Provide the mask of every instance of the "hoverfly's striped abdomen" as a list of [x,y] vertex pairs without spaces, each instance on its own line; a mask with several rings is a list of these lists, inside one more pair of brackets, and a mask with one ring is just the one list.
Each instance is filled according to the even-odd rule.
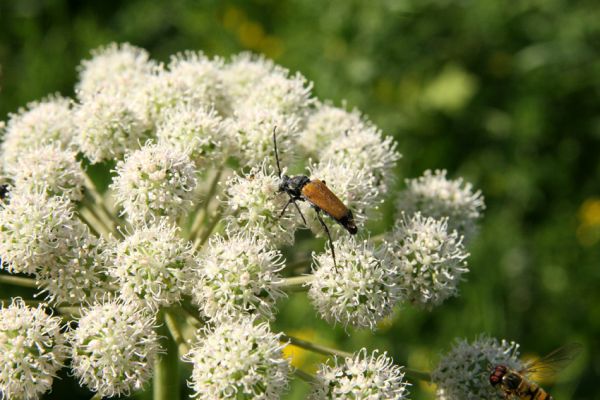
[[347,229],[349,233],[356,234],[357,230],[351,210],[347,208],[339,198],[332,192],[329,189],[323,181],[316,179],[307,183],[302,187],[301,192],[304,199],[305,199],[315,207],[323,211]]

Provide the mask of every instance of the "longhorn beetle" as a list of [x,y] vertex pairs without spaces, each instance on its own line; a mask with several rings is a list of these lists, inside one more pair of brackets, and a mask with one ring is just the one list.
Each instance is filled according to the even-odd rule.
[[334,246],[329,229],[321,217],[321,210],[344,227],[349,233],[353,235],[357,233],[357,229],[352,212],[326,185],[324,181],[316,179],[311,179],[304,175],[291,176],[286,175],[282,175],[277,147],[276,134],[276,126],[273,130],[273,138],[275,155],[280,181],[278,191],[287,193],[289,197],[288,201],[278,217],[282,217],[289,205],[293,203],[300,215],[304,223],[307,224],[306,220],[299,207],[295,201],[307,201],[313,208],[316,212],[316,216],[327,235],[330,243],[334,267],[336,267],[336,262]]

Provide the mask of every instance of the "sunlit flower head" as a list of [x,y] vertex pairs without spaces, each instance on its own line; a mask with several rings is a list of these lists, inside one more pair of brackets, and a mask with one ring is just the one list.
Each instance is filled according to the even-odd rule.
[[189,280],[191,271],[195,266],[191,244],[179,238],[177,229],[169,223],[163,220],[158,223],[136,229],[122,241],[117,243],[113,255],[112,264],[109,268],[109,274],[115,279],[119,286],[121,296],[128,301],[139,302],[153,310],[157,310],[159,306],[167,306],[179,301]]
[[79,82],[76,88],[77,96],[82,100],[86,100],[102,91],[118,92],[125,96],[138,89],[152,73],[157,64],[150,59],[148,52],[141,48],[125,43],[112,43],[108,45],[92,50],[90,59],[83,60],[79,68]]
[[279,272],[283,267],[282,254],[277,250],[271,249],[267,241],[245,233],[239,233],[226,238],[217,236],[210,240],[207,246],[199,256],[198,276],[194,280],[192,295],[195,302],[206,316],[218,320],[237,318],[247,313],[256,314],[269,319],[273,318],[275,301],[285,294],[275,286],[282,281]]
[[9,306],[3,305],[0,309],[0,363],[2,367],[0,371],[0,399],[37,399],[50,390],[54,379],[61,368],[68,354],[68,350],[61,329],[61,318],[49,316],[42,305],[36,308],[28,307],[22,299],[16,297]]
[[192,208],[194,192],[197,182],[195,165],[185,153],[163,144],[156,144],[148,143],[143,148],[127,155],[124,161],[118,163],[116,169],[118,176],[115,177],[111,186],[114,190],[117,203],[122,206],[127,219],[135,223],[154,220],[160,217],[167,217],[174,221]]
[[419,212],[410,217],[403,215],[392,233],[388,244],[391,257],[399,275],[398,284],[403,288],[407,300],[420,307],[430,309],[458,293],[458,284],[463,280],[463,276],[468,270],[466,260],[469,254],[465,250],[461,239],[456,231],[448,232],[446,218],[439,220],[432,218],[423,217]]
[[457,230],[460,235],[464,235],[466,239],[470,239],[476,231],[476,222],[480,218],[485,207],[481,191],[474,191],[472,185],[459,178],[452,180],[446,179],[446,170],[439,170],[433,171],[427,170],[422,177],[406,181],[407,187],[405,191],[400,194],[398,209],[409,215],[419,211],[425,216],[438,218],[448,217],[448,230]]
[[120,159],[129,151],[140,147],[147,135],[147,127],[141,117],[132,107],[127,97],[122,93],[109,90],[105,90],[88,96],[76,110],[76,117],[78,129],[75,141],[82,153],[93,163],[103,162],[107,160]]
[[261,56],[246,52],[244,52],[232,57],[231,62],[227,63],[221,71],[221,75],[223,83],[235,107],[245,103],[254,86],[264,78],[271,74],[276,65],[272,61]]
[[80,201],[83,197],[84,173],[80,164],[76,158],[76,153],[70,150],[62,149],[55,143],[44,146],[35,148],[30,151],[25,152],[20,159],[20,168],[14,171],[13,179],[14,185],[20,191],[45,191],[48,196],[64,196],[73,201]]
[[267,238],[272,244],[291,244],[294,240],[294,232],[298,224],[299,217],[294,214],[295,210],[291,207],[282,217],[278,217],[290,198],[284,193],[278,192],[280,179],[265,163],[259,167],[255,167],[248,173],[244,175],[235,175],[226,182],[226,201],[229,209],[233,214],[227,219],[232,230],[241,230],[255,233],[260,237]]
[[45,191],[23,192],[12,191],[7,205],[0,203],[0,253],[8,271],[12,273],[22,273],[33,274],[40,268],[56,268],[60,263],[62,257],[70,253],[78,245],[78,241],[85,228],[81,222],[74,217],[72,205],[66,197],[47,197]]
[[114,300],[106,299],[83,310],[76,329],[71,330],[68,337],[71,348],[71,366],[74,376],[79,379],[80,384],[99,394],[103,397],[127,396],[133,391],[140,390],[152,376],[154,362],[160,350],[159,339],[155,331],[156,321],[150,313],[132,304]]
[[313,274],[315,278],[310,281],[309,296],[313,304],[321,316],[330,323],[339,323],[345,326],[349,325],[359,328],[367,328],[374,329],[378,321],[390,315],[394,306],[401,298],[402,293],[397,283],[397,273],[386,257],[386,253],[376,248],[371,242],[350,237],[343,237],[334,242],[336,258],[336,266],[329,250],[314,256]]
[[184,104],[165,111],[162,119],[157,128],[157,136],[159,145],[165,145],[174,147],[180,151],[187,153],[198,168],[206,168],[213,162],[223,162],[228,146],[228,134],[229,124],[213,109],[208,109],[187,104]]
[[363,347],[355,356],[342,359],[334,358],[333,365],[322,364],[316,375],[316,381],[308,398],[310,400],[324,400],[328,399],[337,400],[353,399],[358,400],[387,399],[393,399],[397,400],[408,399],[409,394],[408,389],[409,383],[404,380],[404,374],[401,367],[394,365],[393,360],[384,353],[379,355],[376,351],[369,355]]
[[519,360],[518,344],[514,342],[500,341],[494,338],[483,336],[470,343],[465,340],[457,340],[451,350],[442,357],[437,367],[432,374],[432,380],[437,386],[437,400],[458,400],[505,399],[505,396],[490,384],[489,379],[492,368],[497,365],[501,364],[513,369],[518,370],[522,368],[522,364]]
[[289,362],[283,358],[282,349],[284,345],[279,342],[280,335],[272,333],[267,323],[255,324],[252,319],[243,319],[236,322],[227,322],[219,325],[212,330],[206,330],[199,335],[199,341],[184,358],[193,365],[190,386],[196,398],[213,400],[230,399],[249,400],[254,399],[277,400],[287,388],[291,369]]
[[4,130],[3,140],[0,149],[0,155],[4,171],[10,175],[21,168],[21,156],[25,152],[47,144],[55,143],[62,148],[68,148],[76,132],[76,125],[74,121],[74,114],[72,108],[72,101],[59,95],[52,95],[38,102],[30,102],[26,108],[22,108],[15,114],[9,114],[9,118]]

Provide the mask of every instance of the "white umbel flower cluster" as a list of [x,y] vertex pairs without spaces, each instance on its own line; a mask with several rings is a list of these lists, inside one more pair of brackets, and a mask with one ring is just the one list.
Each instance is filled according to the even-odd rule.
[[15,170],[12,177],[14,186],[23,191],[37,192],[45,190],[47,196],[64,196],[73,201],[80,201],[83,197],[84,173],[74,151],[63,149],[55,142],[23,153],[19,161],[19,169]]
[[409,399],[408,384],[404,379],[404,374],[401,367],[394,365],[393,360],[384,353],[379,355],[375,352],[369,355],[364,347],[354,356],[341,360],[335,357],[333,365],[323,364],[317,373],[316,381],[308,398],[310,400],[340,400],[353,399],[357,400],[390,399],[398,400]]
[[288,360],[284,359],[282,353],[283,344],[279,341],[280,335],[272,333],[266,323],[255,324],[253,319],[243,319],[237,322],[228,322],[201,333],[199,341],[185,357],[193,366],[192,376],[189,384],[197,398],[204,399],[277,400],[287,388],[291,367]]
[[15,298],[9,306],[0,308],[0,369],[0,399],[37,399],[50,390],[54,379],[68,355],[68,348],[65,344],[65,339],[61,331],[61,318],[49,316],[41,305],[36,308],[29,307],[19,298]]
[[10,114],[4,131],[2,143],[0,157],[4,171],[9,174],[13,174],[21,168],[21,157],[23,153],[47,144],[55,143],[62,148],[67,148],[71,143],[76,133],[76,126],[72,109],[72,101],[58,95],[52,95],[38,102],[29,103],[26,108],[20,109],[17,114]]
[[422,177],[406,181],[407,189],[401,193],[398,205],[398,209],[410,215],[418,211],[427,217],[440,218],[447,217],[449,231],[456,230],[468,240],[476,233],[476,222],[480,218],[485,207],[481,191],[474,191],[472,185],[461,178],[454,180],[446,179],[446,170],[439,170],[433,171],[427,170]]
[[400,287],[397,283],[397,272],[390,264],[385,251],[376,248],[373,244],[366,240],[362,241],[351,238],[343,238],[334,242],[336,253],[336,266],[329,251],[314,256],[314,264],[313,269],[314,279],[310,281],[309,297],[321,316],[326,320],[332,323],[340,323],[345,326],[351,325],[356,327],[374,329],[378,321],[389,315],[398,301],[402,298],[402,292]]
[[437,386],[436,397],[440,400],[460,400],[503,399],[506,397],[490,384],[489,377],[492,370],[496,365],[504,365],[511,369],[520,370],[523,366],[519,358],[519,345],[513,342],[501,341],[489,337],[483,336],[470,343],[465,340],[457,340],[452,349],[442,357],[437,367],[432,374],[432,380]]
[[71,365],[74,375],[79,379],[80,384],[105,397],[128,395],[133,391],[141,389],[152,375],[154,361],[160,351],[159,339],[155,331],[155,318],[146,311],[133,304],[115,300],[106,299],[99,303],[83,310],[77,328],[69,332],[68,340],[71,346]]
[[118,163],[116,169],[118,175],[112,184],[117,202],[121,205],[127,218],[133,223],[149,222],[161,217],[166,217],[174,221],[190,209],[193,204],[192,200],[197,183],[195,166],[184,152],[157,144],[148,143],[141,149],[130,153],[125,160]]
[[237,318],[245,313],[256,314],[269,319],[274,318],[274,307],[276,300],[285,294],[276,286],[282,282],[279,272],[283,267],[282,254],[277,250],[270,249],[268,241],[243,233],[227,238],[217,236],[209,241],[207,248],[199,256],[198,276],[194,280],[192,295],[195,302],[207,317],[218,320]]
[[418,306],[429,309],[441,304],[446,299],[457,294],[457,287],[463,276],[468,271],[466,261],[468,254],[464,249],[462,242],[456,231],[448,232],[447,217],[440,220],[424,217],[418,212],[409,218],[404,215],[392,233],[389,246],[389,250],[399,276],[398,282],[405,292],[407,300]]
[[259,236],[267,239],[274,244],[292,244],[294,240],[294,235],[299,219],[293,206],[281,218],[279,215],[290,198],[284,193],[278,193],[279,178],[264,165],[254,168],[248,173],[244,175],[235,175],[226,182],[227,204],[233,215],[227,220],[232,230],[253,232]]
[[110,250],[113,265],[109,267],[108,272],[116,281],[120,288],[120,295],[125,299],[132,302],[140,302],[152,310],[157,310],[159,306],[168,306],[179,301],[191,275],[196,263],[189,243],[178,237],[178,230],[168,222],[163,220],[159,223],[139,228],[121,242],[116,244],[116,248]]

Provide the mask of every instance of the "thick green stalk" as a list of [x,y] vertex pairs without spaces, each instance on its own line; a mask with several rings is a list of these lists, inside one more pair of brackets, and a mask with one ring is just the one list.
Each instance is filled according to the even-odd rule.
[[293,345],[299,347],[321,354],[328,356],[348,357],[352,357],[352,354],[339,350],[320,345],[297,338],[290,336],[282,335],[280,340],[284,342],[288,342]]
[[29,288],[37,288],[35,280],[30,278],[0,274],[0,283]]
[[311,374],[299,369],[295,369],[294,372],[294,374],[304,381],[310,384],[312,384],[316,382],[316,378]]
[[314,279],[314,275],[304,275],[300,276],[284,278],[282,282],[276,286],[280,287],[279,288],[289,292],[307,291],[309,289],[304,285],[310,282]]
[[155,362],[153,386],[153,400],[167,400],[180,399],[178,346],[170,334],[165,322],[164,311],[159,312],[158,322],[160,325],[158,332],[162,338],[161,342],[165,353],[159,355]]

